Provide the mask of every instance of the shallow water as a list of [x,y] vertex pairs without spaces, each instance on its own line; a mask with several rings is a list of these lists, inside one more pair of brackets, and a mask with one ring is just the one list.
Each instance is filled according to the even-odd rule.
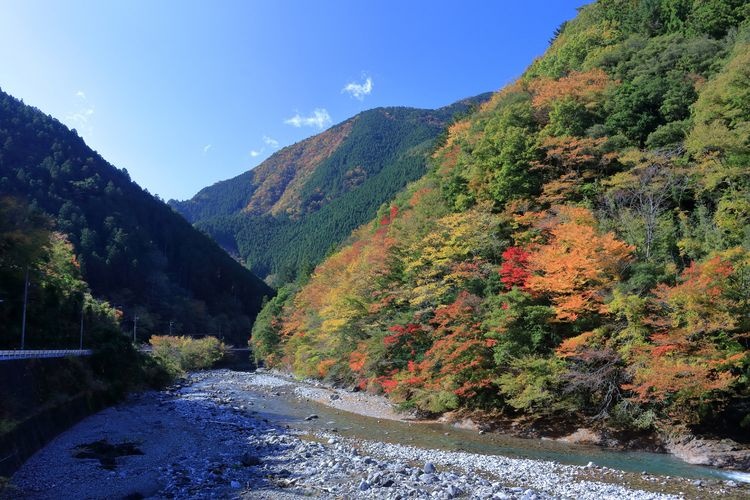
[[[337,409],[309,400],[300,400],[289,386],[278,389],[279,396],[271,396],[245,388],[237,388],[231,394],[237,402],[248,406],[248,411],[256,411],[259,416],[275,423],[305,430],[329,430],[333,428],[340,436],[429,448],[522,458],[549,460],[571,465],[585,465],[589,462],[614,469],[638,473],[645,471],[651,474],[698,479],[717,479],[750,482],[750,474],[688,464],[670,455],[646,452],[610,450],[598,447],[563,443],[551,440],[517,438],[496,433],[479,434],[475,431],[458,429],[448,424],[430,423],[414,423],[372,418]],[[309,422],[303,419],[313,413],[320,417]]]

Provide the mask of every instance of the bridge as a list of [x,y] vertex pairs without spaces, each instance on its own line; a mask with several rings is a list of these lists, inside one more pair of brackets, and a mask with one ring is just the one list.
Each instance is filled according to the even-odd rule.
[[92,350],[88,349],[69,349],[67,350],[0,350],[0,361],[17,359],[48,358],[59,358],[73,356],[88,356],[92,354]]

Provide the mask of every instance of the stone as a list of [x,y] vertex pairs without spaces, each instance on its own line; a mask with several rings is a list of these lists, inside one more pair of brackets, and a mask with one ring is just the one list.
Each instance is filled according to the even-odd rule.
[[419,478],[420,482],[427,483],[429,484],[437,481],[437,477],[434,474],[430,473],[424,473],[419,476]]
[[603,440],[602,436],[591,429],[583,428],[578,428],[574,433],[557,439],[558,441],[567,443],[578,444],[595,444],[597,445],[602,444]]
[[311,421],[319,418],[320,417],[316,414],[312,414],[305,418],[305,421]]
[[230,484],[231,488],[236,489],[242,488],[241,487],[241,485],[238,481],[232,480]]
[[689,435],[684,435],[671,438],[666,444],[667,451],[679,458],[691,464],[702,465],[740,470],[750,470],[750,447],[743,446],[729,439],[718,440],[702,439]]
[[462,493],[461,489],[453,485],[449,485],[447,489],[446,488],[446,493],[452,498],[458,496]]
[[423,472],[427,474],[434,474],[436,471],[434,464],[430,462],[426,462],[423,468]]
[[362,480],[359,484],[358,489],[361,491],[365,491],[370,489],[370,485],[366,480]]

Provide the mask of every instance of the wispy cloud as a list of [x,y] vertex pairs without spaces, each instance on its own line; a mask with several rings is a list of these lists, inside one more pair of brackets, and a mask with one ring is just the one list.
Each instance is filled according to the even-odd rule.
[[342,93],[347,92],[353,97],[359,100],[363,100],[365,96],[371,94],[373,87],[373,82],[371,77],[367,76],[363,83],[350,82],[342,89]]
[[265,144],[273,148],[278,148],[280,143],[276,140],[266,135],[264,135],[262,139]]
[[94,106],[89,102],[84,91],[78,90],[75,94],[75,96],[80,102],[77,110],[67,114],[65,118],[66,123],[71,127],[76,129],[84,138],[89,138],[93,135],[94,129],[91,120],[95,112]]
[[316,127],[320,130],[331,123],[331,118],[328,112],[325,108],[316,108],[310,116],[302,116],[298,113],[294,116],[285,120],[284,123],[298,128],[304,126]]
[[[266,146],[272,149],[277,149],[279,146],[279,141],[276,140],[267,135],[263,135],[262,140],[265,145],[259,149],[252,149],[249,153],[250,156],[254,158],[259,156],[263,154],[266,150]],[[299,120],[302,120],[301,116]]]
[[208,153],[212,148],[213,147],[212,144],[208,144],[203,147],[203,153],[204,155]]

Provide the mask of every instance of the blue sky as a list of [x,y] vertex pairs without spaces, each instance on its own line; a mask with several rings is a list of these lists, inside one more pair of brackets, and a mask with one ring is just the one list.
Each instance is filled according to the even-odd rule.
[[301,0],[237,1],[164,0],[86,1],[0,0],[0,88],[77,129],[89,145],[120,169],[126,167],[136,182],[164,198],[188,199],[201,188],[254,167],[280,147],[297,142],[368,108],[396,105],[431,108],[444,106],[461,98],[500,88],[518,76],[533,58],[542,54],[556,26],[573,17],[584,0],[529,0],[512,2],[496,0],[432,1],[305,1]]

